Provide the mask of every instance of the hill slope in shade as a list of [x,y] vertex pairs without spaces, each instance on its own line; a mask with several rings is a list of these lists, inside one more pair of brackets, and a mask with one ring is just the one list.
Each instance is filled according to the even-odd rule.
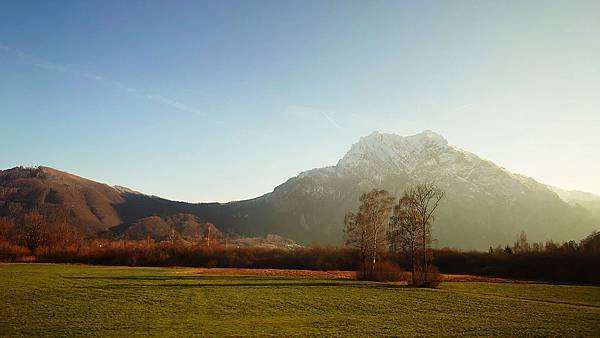
[[[581,203],[570,204],[561,199],[551,188],[530,178],[512,173],[476,155],[450,145],[442,136],[430,131],[407,137],[375,132],[359,140],[335,166],[306,171],[278,186],[271,192],[255,199],[225,203],[205,203],[197,204],[173,201],[138,193],[122,187],[112,187],[46,167],[35,169],[17,168],[0,171],[0,216],[17,217],[20,212],[34,208],[46,210],[63,207],[70,211],[78,226],[90,233],[109,230],[116,236],[137,237],[155,233],[157,238],[164,238],[166,229],[174,224],[200,232],[202,222],[213,222],[220,231],[248,236],[262,236],[276,234],[304,243],[343,243],[343,215],[356,208],[360,194],[375,188],[387,189],[398,198],[407,186],[415,183],[433,181],[446,191],[446,197],[440,207],[434,227],[434,233],[439,246],[449,246],[467,249],[485,249],[491,245],[512,243],[520,231],[525,231],[531,240],[569,240],[582,238],[600,225],[600,221]],[[175,215],[185,215],[186,222],[175,221]]]
[[12,217],[18,217],[21,213],[35,209],[47,213],[52,213],[62,209],[68,210],[74,224],[87,233],[92,233],[122,223],[122,220],[114,206],[125,201],[121,192],[110,186],[89,180],[64,172],[47,167],[31,168],[19,168],[0,171],[0,215]]
[[123,187],[113,187],[76,176],[71,174],[47,167],[29,168],[18,167],[6,170],[0,170],[0,217],[7,217],[17,219],[25,213],[35,210],[50,218],[65,217],[74,225],[88,235],[111,232],[115,235],[130,239],[144,239],[148,236],[158,240],[163,240],[174,226],[184,239],[200,238],[205,231],[206,225],[198,218],[199,208],[194,204],[170,201],[153,196],[148,196]]

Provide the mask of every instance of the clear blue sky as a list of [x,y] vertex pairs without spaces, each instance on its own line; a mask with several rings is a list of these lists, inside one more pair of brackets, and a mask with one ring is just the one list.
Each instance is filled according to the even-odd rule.
[[335,164],[358,138],[375,130],[410,135],[429,128],[445,136],[450,142],[512,170],[551,184],[600,193],[600,1],[280,1],[0,1],[0,168],[22,165],[47,165],[97,180],[173,199],[192,201],[225,201],[257,196],[306,169]]

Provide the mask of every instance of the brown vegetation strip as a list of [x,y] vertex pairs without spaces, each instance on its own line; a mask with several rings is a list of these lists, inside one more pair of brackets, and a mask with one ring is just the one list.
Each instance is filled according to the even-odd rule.
[[479,282],[502,283],[515,283],[524,284],[535,283],[539,284],[544,282],[527,281],[504,278],[487,277],[471,275],[459,274],[442,274],[443,281],[450,282]]
[[[332,271],[310,270],[280,269],[262,269],[240,268],[198,268],[191,270],[185,272],[187,273],[213,275],[231,275],[273,277],[296,277],[305,278],[328,279],[356,279],[356,272],[352,271]],[[529,283],[524,281],[520,281],[503,278],[496,278],[468,275],[453,275],[443,274],[443,280],[449,282],[483,282],[506,283]],[[407,280],[410,280],[410,274],[407,272]]]
[[278,269],[261,269],[239,268],[198,268],[191,271],[193,273],[211,275],[232,275],[253,276],[276,277],[298,277],[305,278],[328,279],[356,279],[356,272],[352,271],[332,271],[310,270]]

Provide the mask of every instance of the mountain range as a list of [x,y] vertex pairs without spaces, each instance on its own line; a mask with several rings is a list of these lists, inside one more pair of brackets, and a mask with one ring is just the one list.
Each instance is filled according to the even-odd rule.
[[600,227],[600,197],[589,193],[567,191],[538,182],[531,178],[511,172],[474,154],[451,145],[442,136],[429,131],[406,137],[376,132],[362,138],[333,166],[305,171],[274,188],[272,192],[253,199],[226,203],[190,203],[174,201],[96,182],[48,167],[28,168],[19,167],[0,171],[0,216],[15,218],[33,208],[47,213],[60,208],[69,210],[73,226],[90,235],[101,233],[117,237],[135,238],[148,235],[161,239],[171,227],[188,234],[206,230],[206,221],[214,224],[221,232],[249,236],[276,234],[300,243],[343,244],[343,219],[345,214],[357,208],[359,195],[375,188],[387,190],[398,198],[410,184],[433,181],[447,193],[437,213],[433,231],[438,245],[467,249],[485,249],[492,245],[512,243],[519,232],[525,231],[532,241],[552,240],[561,241],[582,238]]

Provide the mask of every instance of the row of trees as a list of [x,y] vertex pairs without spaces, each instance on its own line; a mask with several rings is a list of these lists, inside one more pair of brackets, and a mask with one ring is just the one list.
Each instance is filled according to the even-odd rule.
[[492,248],[487,252],[470,251],[466,252],[446,248],[435,251],[435,262],[442,272],[453,274],[461,274],[529,280],[584,284],[600,284],[600,233],[595,231],[580,241],[571,240],[564,242],[548,241],[544,243],[530,243],[524,233],[520,234],[514,244]]
[[[24,246],[33,253],[39,248],[63,249],[67,247],[84,245],[88,241],[100,238],[105,238],[116,240],[112,235],[104,234],[99,236],[95,234],[86,234],[73,225],[72,218],[68,211],[61,209],[40,211],[36,210],[24,212],[16,218],[0,217],[0,240],[16,245]],[[186,241],[190,244],[211,247],[219,245],[223,241],[227,242],[227,237],[220,232],[211,222],[197,225],[193,236],[185,237],[172,225],[166,230],[162,240],[173,244]],[[144,240],[146,244],[155,242],[153,229],[148,229],[139,224],[133,232],[121,237],[126,240]]]
[[24,213],[16,219],[12,219],[4,217],[0,217],[0,240],[15,244],[22,245],[33,251],[42,246],[46,247],[50,246],[55,247],[66,247],[75,245],[79,245],[83,242],[84,238],[83,234],[76,228],[69,223],[69,213],[61,211],[53,213],[48,216],[35,210],[30,212]]
[[512,245],[493,247],[483,252],[446,249],[435,250],[431,248],[433,224],[437,208],[444,196],[443,192],[432,183],[409,187],[398,201],[381,189],[362,194],[357,212],[346,215],[345,224],[348,247],[262,248],[240,248],[235,245],[227,245],[227,237],[219,238],[217,228],[209,224],[191,240],[180,236],[180,232],[173,226],[161,243],[151,240],[112,241],[107,239],[94,239],[72,226],[69,213],[61,210],[26,211],[16,218],[0,218],[0,261],[36,260],[42,262],[73,262],[97,264],[214,266],[225,267],[258,267],[333,270],[357,269],[361,278],[374,279],[386,269],[402,266],[413,274],[403,273],[402,277],[416,285],[433,285],[436,281],[434,264],[445,273],[482,275],[486,276],[575,283],[600,284],[600,233],[595,232],[581,241],[555,242],[530,242],[523,231]]
[[489,246],[488,254],[495,255],[528,254],[545,253],[554,253],[583,252],[589,254],[600,254],[600,232],[594,231],[589,235],[578,243],[574,240],[567,241],[562,243],[558,243],[548,239],[546,242],[529,242],[527,235],[524,231],[521,231],[513,245],[508,245],[504,246],[498,245],[495,247]]
[[394,199],[386,190],[373,190],[360,196],[360,205],[357,211],[348,213],[344,220],[346,240],[347,245],[357,248],[361,256],[360,273],[364,279],[374,279],[380,259],[388,248],[393,253],[400,255],[408,261],[412,284],[417,285],[428,286],[435,282],[433,277],[435,269],[431,263],[432,259],[431,243],[432,239],[431,227],[434,220],[436,210],[445,193],[433,183],[425,183],[413,186],[405,190],[403,195],[396,204]]

